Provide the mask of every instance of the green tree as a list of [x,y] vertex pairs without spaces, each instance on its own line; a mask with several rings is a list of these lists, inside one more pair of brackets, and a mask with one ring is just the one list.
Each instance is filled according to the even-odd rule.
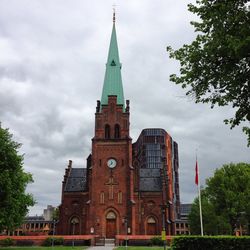
[[[204,232],[208,234],[223,234],[234,233],[234,229],[240,225],[247,231],[250,232],[248,227],[250,219],[250,164],[242,163],[235,164],[231,163],[223,166],[215,171],[214,176],[206,180],[206,186],[202,192],[201,196],[202,198],[202,210],[203,216]],[[199,208],[198,199],[196,198],[192,206],[191,212],[189,216],[189,220],[191,231],[194,234],[200,233]]]
[[[250,121],[250,86],[249,81],[250,77],[250,13],[249,0],[197,0],[196,5],[188,4],[188,10],[199,17],[199,21],[195,21],[191,22],[197,33],[196,39],[190,45],[184,44],[179,50],[173,50],[170,46],[166,47],[170,54],[170,58],[174,58],[180,62],[180,75],[172,74],[169,79],[177,84],[181,84],[182,88],[187,89],[186,95],[190,96],[195,99],[195,103],[211,103],[211,109],[216,105],[221,106],[230,105],[236,110],[234,117],[223,121],[230,124],[232,128],[244,121]],[[243,130],[248,136],[248,147],[250,144],[250,127],[244,127]]]
[[18,150],[21,145],[13,140],[11,135],[7,129],[3,129],[0,123],[0,232],[5,229],[12,230],[19,226],[22,222],[24,218],[28,211],[28,207],[34,205],[34,200],[32,195],[25,193],[26,186],[33,181],[31,173],[25,173],[23,169],[23,155],[18,154]]
[[60,208],[56,207],[53,212],[52,217],[53,220],[58,221],[59,219],[59,209]]
[[[216,213],[213,205],[209,199],[207,195],[205,190],[202,190],[201,194],[202,200],[202,208],[203,222],[203,226],[204,234],[208,235],[231,234],[231,227],[225,218],[217,215]],[[192,205],[191,211],[188,218],[191,234],[199,235],[201,233],[200,224],[199,206],[199,202],[198,198],[195,198],[194,202]]]

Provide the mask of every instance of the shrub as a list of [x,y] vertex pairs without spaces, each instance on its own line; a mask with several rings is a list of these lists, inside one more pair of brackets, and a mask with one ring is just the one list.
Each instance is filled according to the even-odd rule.
[[243,250],[250,249],[250,237],[248,236],[241,237],[229,236],[203,236],[205,237],[197,236],[179,236],[181,237],[176,237],[173,239],[172,248],[174,250],[194,250],[192,249],[199,250]]
[[49,237],[45,239],[43,243],[43,246],[51,246],[54,240],[54,245],[63,245],[64,239],[65,238],[59,237],[61,238],[53,237],[55,238],[51,237]]
[[152,239],[151,237],[150,244],[152,245],[159,246],[163,246],[163,242],[164,243],[162,239],[160,238],[162,237],[153,237]]
[[35,243],[31,240],[17,240],[16,243],[17,246],[31,246]]
[[[149,246],[150,244],[150,240],[142,239],[129,239],[127,243],[128,246]],[[124,239],[123,245],[126,245],[126,241]]]
[[91,244],[90,240],[79,240],[75,239],[77,240],[72,241],[74,240],[65,240],[63,243],[64,246],[74,246],[72,245],[77,246],[90,246]]
[[6,238],[1,240],[0,241],[0,246],[10,246],[14,245],[14,240],[10,238]]

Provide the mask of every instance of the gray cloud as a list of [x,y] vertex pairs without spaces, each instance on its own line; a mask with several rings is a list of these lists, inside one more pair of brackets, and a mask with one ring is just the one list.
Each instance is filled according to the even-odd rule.
[[[74,167],[83,167],[87,157],[91,150],[91,141],[94,131],[94,116],[96,100],[100,99],[112,26],[112,0],[79,1],[39,0],[34,1],[2,0],[0,6],[0,117],[3,127],[9,127],[15,139],[24,144],[20,152],[25,154],[25,169],[34,175],[34,183],[28,186],[28,191],[33,194],[38,203],[31,209],[30,214],[40,214],[47,204],[58,205],[60,201],[62,178],[69,159],[73,160]],[[231,131],[222,121],[233,114],[230,107],[210,109],[208,105],[196,105],[193,101],[185,97],[185,92],[179,87],[169,82],[169,74],[178,72],[178,63],[169,59],[166,50],[167,44],[177,48],[191,41],[196,36],[189,22],[196,18],[187,11],[186,5],[195,0],[175,1],[148,0],[124,1],[117,0],[117,32],[122,69],[125,97],[131,101],[131,135],[134,142],[143,128],[152,127],[160,127],[165,129],[179,145],[181,201],[190,203],[196,195],[194,180],[195,150],[198,149],[198,156],[201,173],[201,180],[204,185],[205,179],[212,175],[215,168],[229,162],[250,161],[249,150],[246,146],[246,140],[239,127]]]

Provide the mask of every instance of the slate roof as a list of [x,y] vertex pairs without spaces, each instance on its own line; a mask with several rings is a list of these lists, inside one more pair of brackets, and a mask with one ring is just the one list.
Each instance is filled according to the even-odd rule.
[[82,192],[87,190],[87,169],[85,168],[72,168],[69,176],[67,179],[64,191],[67,192]]
[[140,191],[151,192],[158,192],[162,190],[161,180],[161,176],[160,169],[150,169],[142,168],[139,173],[140,177],[140,181],[139,186]]
[[26,218],[25,216],[25,221],[44,221],[45,220],[43,216],[27,216]]

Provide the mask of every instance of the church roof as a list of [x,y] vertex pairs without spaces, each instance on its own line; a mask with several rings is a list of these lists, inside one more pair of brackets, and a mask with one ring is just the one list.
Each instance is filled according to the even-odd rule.
[[87,173],[87,169],[85,168],[72,168],[70,172],[69,176],[67,179],[64,191],[67,192],[82,192],[87,190],[87,179],[86,177]]
[[114,15],[113,23],[113,27],[112,31],[110,44],[109,48],[108,59],[106,65],[106,69],[103,87],[102,91],[101,104],[102,105],[107,105],[108,103],[108,97],[109,95],[113,95],[117,96],[117,104],[121,104],[124,108],[124,98],[122,81],[121,72],[121,64],[119,59],[119,55],[117,41],[115,25],[115,17]]
[[161,176],[160,169],[153,169],[141,168],[139,172],[140,181],[139,184],[139,190],[145,192],[160,192],[162,189],[161,180]]

